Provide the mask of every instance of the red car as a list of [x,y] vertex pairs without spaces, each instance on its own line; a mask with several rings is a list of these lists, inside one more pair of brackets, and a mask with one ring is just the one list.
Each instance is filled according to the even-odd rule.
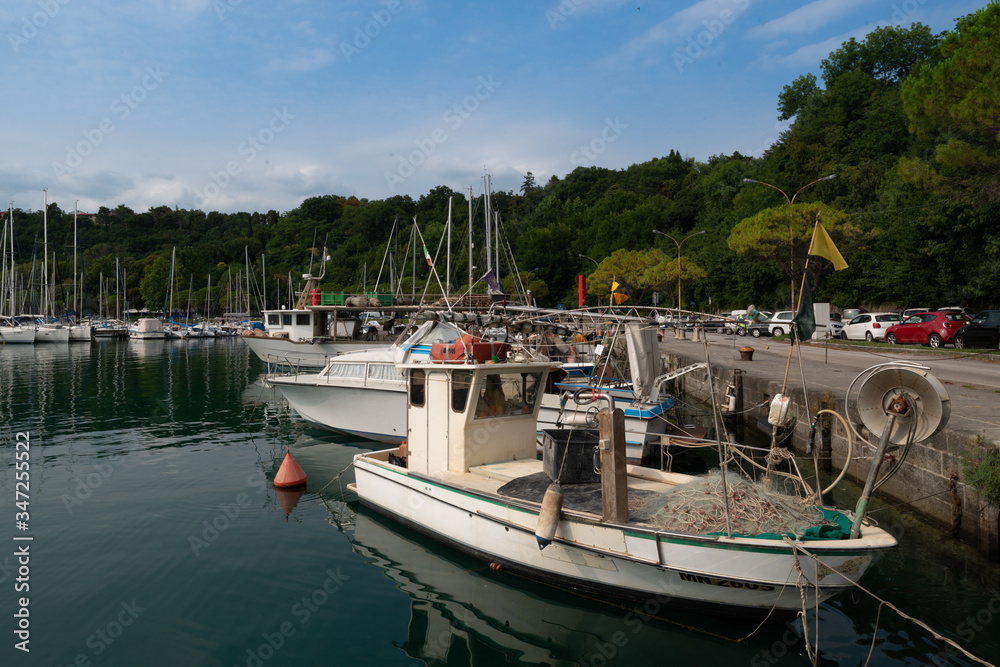
[[936,348],[951,342],[953,337],[958,330],[969,322],[969,318],[965,314],[955,311],[946,312],[927,312],[915,314],[909,317],[901,323],[888,328],[886,332],[886,342],[890,344],[905,343],[920,343]]

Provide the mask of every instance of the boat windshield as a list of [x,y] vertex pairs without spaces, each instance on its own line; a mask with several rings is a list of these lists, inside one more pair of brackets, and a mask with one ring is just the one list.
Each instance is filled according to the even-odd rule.
[[419,328],[407,342],[407,344],[418,344],[427,345],[437,343],[447,343],[455,341],[462,336],[464,332],[450,323],[444,323],[431,321],[426,323]]
[[524,372],[514,373],[490,372],[485,375],[485,379],[479,387],[475,418],[482,419],[532,413],[539,395],[542,372]]

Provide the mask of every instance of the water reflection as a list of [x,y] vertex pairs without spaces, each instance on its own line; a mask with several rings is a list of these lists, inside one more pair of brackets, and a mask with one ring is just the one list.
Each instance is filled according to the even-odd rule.
[[[508,664],[535,665],[582,665],[639,664],[659,655],[669,646],[670,664],[719,664],[728,659],[746,662],[746,649],[725,638],[747,633],[749,629],[717,620],[686,615],[683,624],[669,625],[673,616],[652,599],[646,605],[623,605],[578,595],[502,572],[492,572],[489,566],[446,549],[363,509],[354,518],[354,550],[379,568],[410,598],[410,618],[406,640],[396,644],[410,656],[432,665],[485,665]],[[706,623],[703,628],[685,629],[682,625]]]
[[[194,347],[182,341],[103,341],[90,344],[15,346],[3,346],[0,350],[0,422],[8,428],[31,430],[45,447],[70,447],[73,435],[137,428],[178,438],[173,445],[192,444],[190,436],[211,423],[224,429],[241,427],[239,394],[249,383],[250,367],[247,352],[238,341],[220,341]],[[57,448],[47,453],[58,454]]]

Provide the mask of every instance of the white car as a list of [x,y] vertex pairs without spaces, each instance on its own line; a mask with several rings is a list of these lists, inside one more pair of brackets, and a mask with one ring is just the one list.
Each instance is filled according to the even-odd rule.
[[864,340],[871,341],[875,340],[884,341],[887,328],[901,322],[900,316],[896,313],[886,312],[878,312],[876,313],[864,313],[856,316],[844,325],[841,337],[848,340]]
[[778,336],[790,333],[791,329],[791,324],[795,317],[795,311],[777,311],[767,322],[768,328],[772,336]]

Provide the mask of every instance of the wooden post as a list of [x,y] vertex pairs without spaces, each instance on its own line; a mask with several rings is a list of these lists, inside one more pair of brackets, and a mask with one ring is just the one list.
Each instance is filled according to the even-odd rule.
[[597,415],[600,434],[601,485],[602,491],[602,517],[605,522],[624,523],[628,521],[627,477],[624,414],[621,409],[610,410],[604,407]]

